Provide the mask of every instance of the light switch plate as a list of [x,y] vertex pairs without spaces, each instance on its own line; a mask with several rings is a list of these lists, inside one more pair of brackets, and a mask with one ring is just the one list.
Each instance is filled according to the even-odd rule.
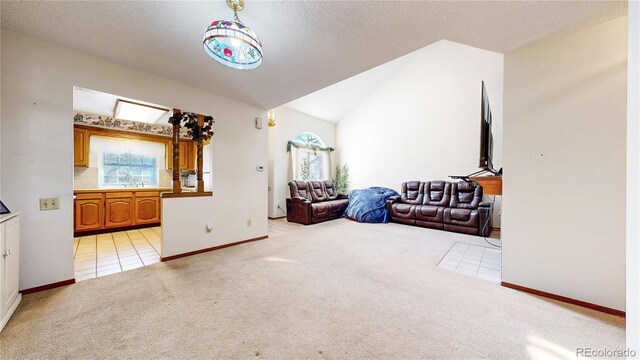
[[46,210],[54,210],[59,209],[59,198],[40,198],[40,209],[41,211]]

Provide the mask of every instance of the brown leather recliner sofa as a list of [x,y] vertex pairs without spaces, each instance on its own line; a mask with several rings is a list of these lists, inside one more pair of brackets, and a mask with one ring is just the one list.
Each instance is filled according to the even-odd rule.
[[329,180],[323,181],[293,181],[289,183],[290,192],[291,198],[286,199],[287,217],[287,221],[308,225],[339,218],[341,218],[348,205],[348,197],[345,195],[339,195],[335,188],[335,184]]
[[492,210],[492,203],[482,202],[483,190],[479,184],[472,182],[465,182],[427,181],[429,182],[411,181],[402,184],[401,195],[390,198],[386,203],[393,222],[484,236],[489,236],[492,226],[491,214]]

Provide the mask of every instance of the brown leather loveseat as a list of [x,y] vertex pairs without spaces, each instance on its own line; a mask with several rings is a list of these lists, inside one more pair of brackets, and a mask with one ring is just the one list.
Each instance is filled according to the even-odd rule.
[[390,198],[386,203],[393,222],[484,236],[488,236],[491,231],[492,223],[491,219],[492,203],[482,202],[483,190],[479,184],[472,182],[465,182],[427,181],[429,182],[410,181],[402,184],[401,195]]
[[333,182],[329,180],[323,181],[293,181],[289,183],[290,192],[291,198],[286,199],[287,217],[288,221],[307,225],[317,223],[342,217],[342,216],[348,205],[348,197],[345,195],[339,195],[336,190]]

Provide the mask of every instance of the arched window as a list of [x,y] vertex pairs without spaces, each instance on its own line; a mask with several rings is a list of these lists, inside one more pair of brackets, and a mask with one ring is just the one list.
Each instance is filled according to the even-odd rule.
[[295,142],[304,146],[315,147],[319,147],[324,148],[325,144],[318,136],[310,132],[303,132],[294,137],[291,141]]
[[326,147],[325,143],[315,134],[308,132],[303,132],[294,137],[289,143],[289,148],[291,152],[292,175],[294,180],[326,180],[330,179],[330,152],[334,149]]

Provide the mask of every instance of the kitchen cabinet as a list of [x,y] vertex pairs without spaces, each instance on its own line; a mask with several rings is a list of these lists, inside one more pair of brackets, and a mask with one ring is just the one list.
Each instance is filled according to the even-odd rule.
[[89,146],[88,133],[86,129],[74,128],[74,165],[88,167],[89,163]]
[[106,194],[105,207],[105,217],[104,228],[124,227],[134,225],[133,206],[133,192],[124,192],[120,193]]
[[20,248],[20,219],[18,214],[5,214],[0,219],[0,316],[0,332],[8,321],[22,299],[19,290],[19,270]]
[[135,220],[136,224],[141,224],[156,223],[160,222],[160,202],[159,193],[146,195],[146,194],[139,193],[136,197],[135,202]]
[[[195,142],[188,140],[180,140],[179,147],[180,151],[179,164],[179,170],[191,170],[195,171],[196,167],[197,148]],[[172,144],[167,144],[167,169],[173,169],[173,159]]]
[[[89,165],[90,143],[89,138],[94,135],[99,136],[161,143],[165,145],[166,152],[165,156],[166,164],[166,169],[171,170],[173,166],[172,154],[172,141],[170,137],[152,134],[146,134],[92,126],[85,126],[76,124],[74,127],[74,165],[88,167]],[[179,170],[191,170],[195,171],[196,167],[197,148],[195,141],[182,139],[179,143],[180,154],[179,163]],[[209,143],[205,141],[205,145]]]
[[84,231],[97,230],[103,228],[104,218],[104,201],[101,194],[81,194],[76,197],[74,209],[75,215],[75,232]]
[[184,156],[181,155],[180,166],[180,170],[191,170],[196,171],[196,165],[197,149],[196,144],[192,141],[180,141],[180,148],[181,154],[182,155],[184,151]]
[[78,235],[88,232],[100,232],[104,230],[112,231],[118,229],[131,229],[138,225],[151,225],[161,223],[161,204],[160,197],[161,191],[170,191],[170,189],[136,188],[128,189],[82,190],[76,190],[74,232]]

